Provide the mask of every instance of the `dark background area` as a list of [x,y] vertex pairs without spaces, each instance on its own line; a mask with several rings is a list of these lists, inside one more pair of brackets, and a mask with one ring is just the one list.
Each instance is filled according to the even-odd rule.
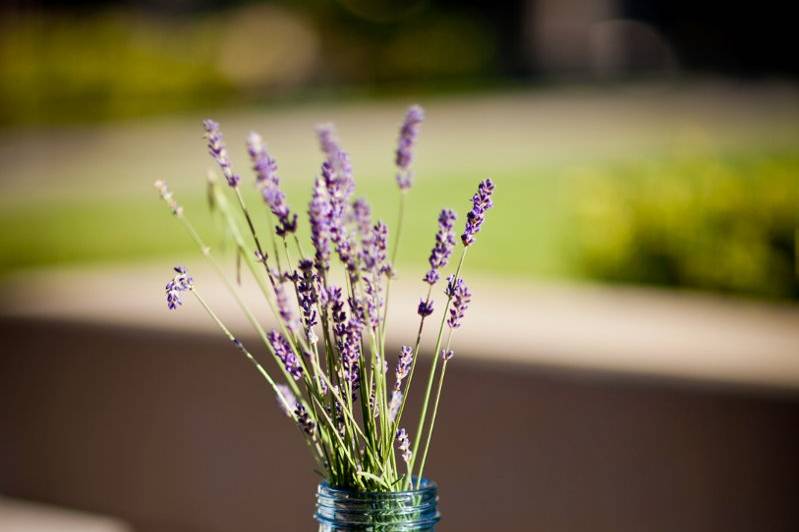
[[[430,462],[430,474],[440,484],[442,520],[439,531],[660,531],[667,532],[749,531],[790,532],[799,525],[799,422],[799,396],[796,392],[732,388],[609,375],[458,360],[451,367]],[[133,524],[137,532],[209,532],[313,529],[311,513],[315,481],[305,449],[255,372],[223,339],[73,324],[57,324],[16,320],[0,323],[5,352],[0,359],[0,493],[118,516]]]

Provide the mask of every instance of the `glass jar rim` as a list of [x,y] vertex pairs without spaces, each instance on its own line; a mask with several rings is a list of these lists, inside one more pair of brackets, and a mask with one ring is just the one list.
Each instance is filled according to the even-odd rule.
[[[428,494],[434,493],[438,490],[438,486],[436,482],[426,478],[422,478],[419,489],[415,489],[385,492],[378,491],[370,492],[359,492],[347,489],[333,487],[325,480],[319,483],[319,488],[331,496],[342,496],[352,501],[365,500],[373,500],[376,498],[386,498],[386,499]],[[415,482],[418,478],[414,477],[411,482]]]

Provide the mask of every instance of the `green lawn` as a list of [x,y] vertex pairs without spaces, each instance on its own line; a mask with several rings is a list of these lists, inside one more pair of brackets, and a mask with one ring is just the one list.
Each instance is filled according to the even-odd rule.
[[[415,184],[409,198],[399,263],[424,263],[432,245],[438,209],[453,207],[463,220],[478,180],[490,175],[497,183],[495,204],[470,258],[470,268],[494,275],[521,277],[590,277],[787,295],[796,289],[785,284],[794,243],[786,241],[796,224],[799,201],[799,112],[786,91],[727,92],[717,89],[663,92],[654,100],[649,93],[620,91],[516,93],[463,98],[444,98],[430,102],[417,155]],[[211,243],[223,246],[224,236],[205,207],[204,172],[210,165],[196,116],[59,129],[0,132],[0,157],[7,167],[0,184],[0,275],[37,267],[158,260],[188,262],[197,252],[150,185],[156,178],[166,178],[185,210]],[[293,108],[232,110],[219,116],[244,188],[261,227],[265,224],[265,209],[254,193],[242,142],[251,126],[262,132],[278,162],[290,205],[305,217],[312,179],[321,160],[312,130],[317,121],[334,120],[353,161],[360,195],[368,197],[376,214],[394,228],[398,195],[392,172],[391,157],[404,102],[353,102],[332,106],[309,104]],[[773,272],[783,277],[778,288],[758,289]]]
[[[123,262],[164,257],[180,258],[195,254],[196,249],[153,190],[151,194],[106,200],[43,201],[4,209],[0,215],[0,224],[9,229],[0,233],[0,271],[5,273],[30,267],[91,262]],[[488,222],[470,259],[471,266],[490,272],[523,275],[555,275],[564,273],[568,268],[558,244],[566,237],[567,212],[561,182],[531,173],[527,175],[497,175],[496,209],[490,213]],[[419,180],[409,196],[399,261],[425,261],[433,242],[438,210],[448,206],[458,212],[462,222],[478,180],[465,176],[438,177],[432,181]],[[194,188],[178,187],[175,191],[187,214],[209,240],[223,246],[225,237],[207,208],[201,182]],[[398,194],[393,182],[382,184],[372,180],[359,187],[358,194],[367,197],[372,204],[374,213],[387,221],[393,230],[396,222]],[[291,205],[305,216],[311,183],[305,185],[286,186]],[[256,216],[256,223],[266,228],[265,208],[255,194],[247,194]]]

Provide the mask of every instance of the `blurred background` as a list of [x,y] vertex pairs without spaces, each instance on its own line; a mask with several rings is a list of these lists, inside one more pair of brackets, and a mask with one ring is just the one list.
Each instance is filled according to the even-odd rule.
[[[475,286],[474,310],[459,341],[429,470],[441,487],[442,530],[667,531],[799,530],[799,285],[796,230],[799,225],[799,74],[792,18],[777,0],[735,5],[719,1],[607,0],[448,1],[422,0],[249,1],[151,0],[142,2],[8,1],[0,5],[0,447],[0,531],[81,531],[202,532],[311,529],[315,477],[301,447],[256,374],[233,353],[197,308],[168,314],[161,293],[172,264],[187,263],[204,283],[217,287],[201,256],[152,189],[152,181],[165,178],[197,226],[235,274],[235,261],[219,220],[208,212],[205,185],[209,163],[200,120],[219,120],[250,205],[258,205],[243,144],[249,130],[264,135],[292,207],[303,213],[321,158],[312,129],[330,120],[353,163],[359,191],[392,227],[398,211],[392,156],[404,111],[414,102],[426,108],[398,264],[400,290],[391,310],[395,348],[413,334],[413,311],[441,206],[465,213],[477,182],[488,175],[497,182],[496,202],[465,273]],[[211,299],[246,338],[245,324],[218,286]],[[266,228],[265,210],[255,220]]]

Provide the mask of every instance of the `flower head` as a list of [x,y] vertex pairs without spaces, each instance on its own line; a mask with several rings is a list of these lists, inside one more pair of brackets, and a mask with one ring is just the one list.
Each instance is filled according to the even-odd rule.
[[210,118],[203,121],[203,126],[206,132],[205,136],[208,142],[208,149],[210,154],[219,166],[230,187],[237,187],[240,179],[232,170],[230,161],[228,157],[226,148],[219,124]]
[[400,408],[401,408],[403,396],[402,392],[398,390],[393,390],[389,405],[389,421],[393,424],[395,420]]
[[261,192],[262,197],[278,220],[279,224],[276,228],[277,235],[282,236],[295,232],[297,227],[297,215],[291,213],[285,199],[285,195],[280,188],[276,162],[268,154],[258,133],[251,132],[248,138],[247,146],[249,154],[253,164],[253,168],[256,173],[256,183]]
[[439,227],[435,239],[435,243],[430,255],[429,260],[430,268],[423,278],[424,281],[431,285],[435,284],[439,280],[440,276],[439,270],[446,266],[451,255],[455,244],[455,236],[453,230],[454,223],[457,217],[456,213],[449,209],[443,209],[440,214],[438,220]]
[[421,123],[424,117],[423,109],[417,105],[409,107],[399,133],[398,145],[395,154],[395,162],[398,169],[398,173],[396,177],[398,185],[401,190],[406,190],[410,188],[412,184],[412,175],[410,171],[410,167],[412,160],[412,151],[418,132]]
[[315,181],[313,190],[312,199],[309,206],[309,218],[311,230],[311,239],[315,252],[315,266],[320,273],[328,270],[330,265],[330,217],[331,207],[327,189],[324,182],[324,179],[320,177]]
[[463,318],[471,300],[471,292],[465,282],[460,278],[456,279],[453,274],[448,277],[448,285],[445,293],[451,298],[452,302],[450,309],[449,308],[450,315],[447,321],[448,326],[453,329],[461,326]]
[[395,384],[394,389],[398,391],[400,390],[403,379],[408,376],[413,359],[413,349],[409,346],[406,345],[401,347],[401,352],[399,356],[395,373]]
[[296,397],[288,386],[283,384],[277,384],[278,404],[288,417],[293,418],[297,403]]
[[353,202],[352,209],[353,207],[353,216],[354,220],[362,239],[367,237],[372,225],[371,209],[367,201],[363,198],[359,198]]
[[333,179],[329,182],[335,189],[343,200],[346,201],[354,191],[355,187],[355,183],[352,174],[352,168],[347,154],[341,147],[335,136],[335,130],[333,124],[320,124],[316,128],[317,135],[320,143],[320,147],[332,172],[331,176]]
[[467,215],[466,225],[463,233],[461,236],[461,240],[466,247],[474,243],[476,234],[480,231],[487,210],[493,206],[493,202],[491,198],[494,190],[494,183],[490,178],[479,182],[478,190],[473,197],[473,208]]
[[454,355],[454,351],[452,350],[442,349],[441,353],[441,357],[444,362],[449,361]]
[[421,299],[417,308],[417,312],[420,316],[424,318],[431,315],[434,311],[434,304],[432,300],[428,299]]
[[177,216],[181,216],[183,212],[182,208],[177,202],[174,198],[172,193],[168,188],[166,182],[161,180],[157,180],[154,184],[160,195],[170,208],[173,214]]
[[279,185],[279,178],[277,174],[278,167],[276,161],[268,154],[263,143],[262,137],[256,132],[251,132],[247,139],[247,150],[253,165],[253,169],[256,175],[256,184],[261,188],[270,185]]
[[405,462],[408,463],[412,457],[412,453],[410,449],[410,439],[405,428],[400,428],[397,432],[397,437],[398,447],[401,452],[402,450],[402,457]]
[[169,310],[174,310],[183,303],[181,293],[193,289],[193,278],[189,276],[186,268],[182,266],[177,266],[173,268],[176,273],[174,277],[165,286],[167,303]]
[[267,338],[276,355],[283,365],[287,373],[297,380],[301,378],[303,374],[302,368],[289,342],[277,331],[274,330],[267,334]]

